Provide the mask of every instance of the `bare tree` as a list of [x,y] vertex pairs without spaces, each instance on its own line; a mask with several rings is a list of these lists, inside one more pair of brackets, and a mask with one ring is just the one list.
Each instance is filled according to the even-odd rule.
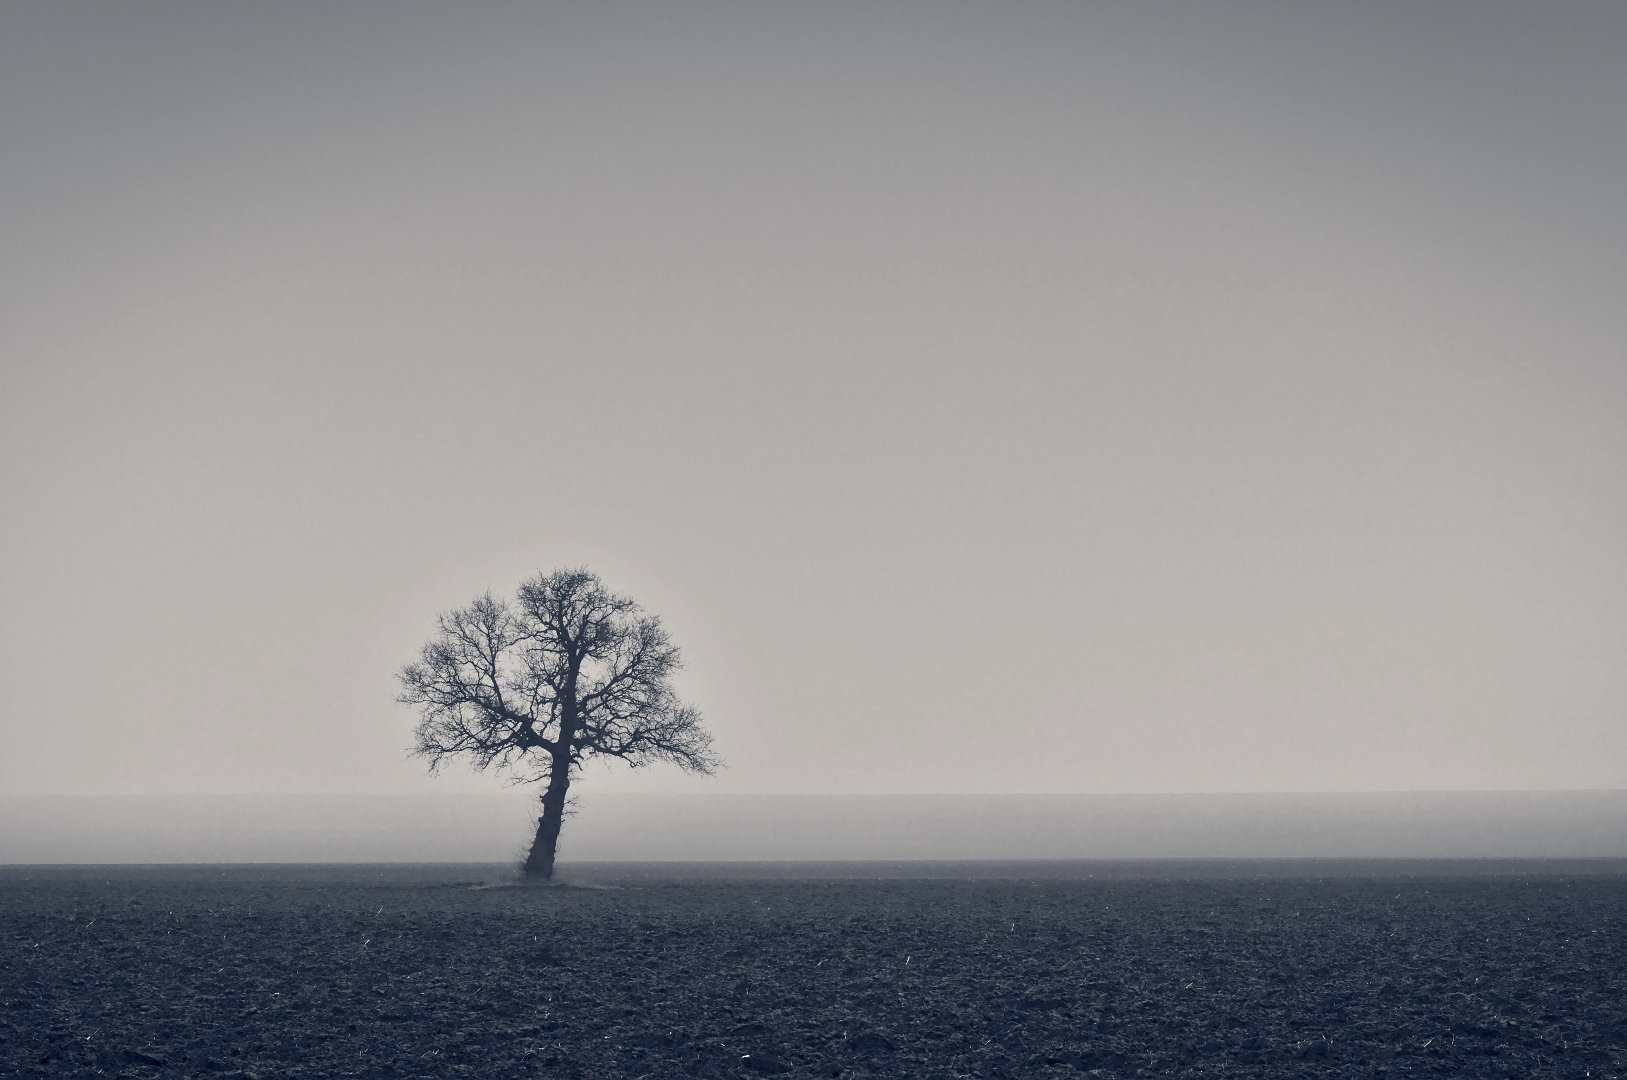
[[570,783],[579,764],[595,755],[619,758],[635,768],[663,760],[695,773],[710,774],[720,765],[698,712],[678,699],[670,680],[680,666],[680,654],[657,616],[645,614],[633,600],[608,592],[595,574],[581,568],[538,576],[521,584],[513,603],[484,594],[467,607],[440,614],[435,635],[423,648],[418,660],[400,670],[401,703],[419,708],[414,753],[427,759],[432,773],[449,760],[463,758],[478,770],[495,767],[522,782],[542,784],[541,813],[523,870],[528,877],[551,878]]

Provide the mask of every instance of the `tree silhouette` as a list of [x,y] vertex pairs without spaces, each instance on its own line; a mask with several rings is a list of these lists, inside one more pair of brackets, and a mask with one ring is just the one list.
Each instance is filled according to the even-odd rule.
[[494,767],[522,782],[543,784],[541,813],[523,871],[527,877],[551,878],[570,784],[580,763],[595,756],[620,758],[634,768],[665,760],[693,773],[710,774],[720,765],[698,712],[678,699],[670,680],[680,666],[680,654],[657,616],[645,614],[631,599],[608,592],[597,575],[581,568],[540,575],[519,585],[514,603],[486,594],[437,618],[437,631],[416,660],[399,671],[400,702],[419,709],[413,752],[427,759],[432,773],[449,760],[463,758],[479,771]]

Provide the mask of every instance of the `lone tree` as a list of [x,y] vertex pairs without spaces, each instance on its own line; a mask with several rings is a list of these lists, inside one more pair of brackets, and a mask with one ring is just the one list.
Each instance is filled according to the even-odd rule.
[[698,712],[678,699],[669,679],[680,668],[680,654],[657,616],[645,614],[631,599],[608,592],[598,577],[583,568],[536,576],[520,585],[514,603],[486,594],[437,618],[437,630],[416,661],[400,670],[401,702],[419,709],[414,753],[427,759],[432,773],[450,759],[463,758],[481,771],[494,766],[521,782],[543,784],[540,818],[523,870],[527,877],[551,878],[569,787],[580,763],[595,756],[619,758],[636,767],[663,760],[695,773],[710,774],[720,765]]

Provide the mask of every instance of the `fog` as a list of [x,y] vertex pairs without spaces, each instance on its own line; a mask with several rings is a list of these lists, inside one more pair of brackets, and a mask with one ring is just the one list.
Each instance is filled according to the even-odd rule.
[[[711,796],[609,795],[584,797],[564,833],[562,862],[599,860],[1038,859],[1410,857],[1423,858],[1627,857],[1627,792],[1460,793],[1106,796]],[[508,862],[521,854],[529,836],[530,802],[523,793],[422,797],[418,796],[15,797],[0,799],[0,863],[333,862]]]
[[[689,662],[681,690],[703,713],[727,767],[716,777],[589,769],[584,794],[932,794],[1627,789],[1627,3],[8,4],[0,34],[0,791],[14,796],[368,792],[426,796],[496,790],[494,779],[450,769],[437,779],[406,754],[414,718],[396,702],[395,674],[433,631],[435,613],[565,566],[584,565],[662,616]],[[134,803],[63,803],[98,820],[30,854],[318,854],[320,813],[156,810],[139,843],[110,832]],[[999,830],[898,825],[891,834],[787,825],[776,849],[752,822],[705,850],[992,850]],[[569,852],[650,850],[649,833],[585,814],[567,835]],[[453,843],[403,809],[400,837],[334,855],[445,855]],[[1180,846],[1157,827],[1114,826],[1133,849]],[[1290,848],[1287,825],[1243,831]]]

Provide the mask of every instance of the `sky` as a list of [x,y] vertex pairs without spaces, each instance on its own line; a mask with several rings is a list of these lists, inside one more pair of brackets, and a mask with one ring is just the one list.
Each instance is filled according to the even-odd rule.
[[501,781],[460,771],[426,776],[393,680],[447,609],[553,568],[585,565],[663,618],[687,658],[680,689],[703,712],[727,767],[713,779],[590,767],[584,783],[604,793],[1143,793],[1627,788],[1627,134],[1627,6],[1616,3],[972,3],[219,4],[140,1],[115,5],[9,2],[0,15],[0,790],[12,795],[491,792]]

